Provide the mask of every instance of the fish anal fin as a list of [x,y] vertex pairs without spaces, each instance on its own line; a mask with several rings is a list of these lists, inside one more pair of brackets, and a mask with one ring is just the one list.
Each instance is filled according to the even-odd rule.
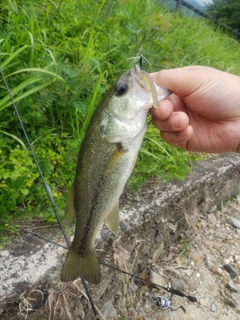
[[89,282],[93,284],[99,284],[101,280],[101,275],[99,261],[93,248],[88,250],[83,256],[79,255],[74,249],[70,247],[67,257],[62,270],[61,277],[61,282],[73,281],[78,278],[82,277]]
[[66,204],[65,211],[65,215],[64,219],[65,221],[68,225],[72,224],[72,223],[76,217],[76,211],[74,205],[74,182],[72,186],[72,187],[68,196],[68,198]]
[[117,202],[113,208],[110,213],[104,221],[104,222],[110,231],[115,235],[117,234],[119,226],[119,201],[117,201]]

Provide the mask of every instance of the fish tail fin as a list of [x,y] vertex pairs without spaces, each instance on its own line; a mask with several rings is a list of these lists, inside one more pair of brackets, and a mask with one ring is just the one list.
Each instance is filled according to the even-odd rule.
[[100,267],[98,258],[95,253],[94,249],[89,249],[87,253],[81,256],[74,249],[70,247],[67,257],[62,270],[61,277],[61,281],[65,282],[68,281],[73,281],[79,277],[82,277],[89,282],[93,284],[99,284],[101,279]]

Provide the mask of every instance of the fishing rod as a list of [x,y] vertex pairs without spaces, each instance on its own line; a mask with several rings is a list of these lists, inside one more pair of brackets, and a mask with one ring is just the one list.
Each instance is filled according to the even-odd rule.
[[[11,101],[20,124],[26,140],[39,173],[43,184],[49,199],[59,225],[67,245],[69,250],[70,244],[70,242],[66,234],[59,215],[52,193],[51,189],[48,184],[47,184],[34,151],[26,130],[16,104],[14,100],[12,93],[11,95],[11,90],[9,85],[4,74],[3,70],[0,68],[0,72],[6,88]],[[87,296],[91,305],[92,310],[95,316],[96,320],[100,320],[98,313],[96,309],[93,301],[90,294],[86,283],[83,277],[81,277],[81,280],[83,284]]]
[[[166,304],[166,300],[171,301],[172,296],[175,295],[186,298],[190,301],[193,302],[197,302],[197,301],[196,297],[188,295],[184,293],[183,292],[170,287],[165,287],[155,283],[151,282],[150,280],[144,279],[138,276],[133,274],[114,266],[108,264],[100,260],[100,264],[107,267],[119,272],[127,275],[139,281],[145,282],[145,283],[154,287],[157,287],[162,289],[170,293],[171,295],[169,299],[164,298]],[[61,247],[65,249],[69,249],[65,246],[48,239],[33,232],[29,230],[27,230],[20,228],[16,228],[20,231],[31,234],[33,236],[43,240],[51,243],[59,247]],[[158,305],[160,305],[160,299],[158,299]]]
[[[16,105],[9,86],[3,72],[0,68],[0,71],[9,95],[22,128],[24,134],[28,144],[40,175],[45,189],[47,193],[59,225],[61,230],[63,234],[67,245],[66,249],[70,247],[70,243],[67,237],[65,232],[59,215],[55,204],[51,189],[47,184],[45,180],[42,172],[38,162],[31,144],[24,126],[20,115],[18,109]],[[173,294],[188,298],[190,301],[195,302],[197,301],[195,297],[188,296],[181,292],[172,288],[164,287],[160,286],[156,284],[152,283],[152,284],[165,290],[171,293],[171,298]],[[92,309],[97,320],[99,320],[99,316],[96,309],[89,292],[86,284],[83,278],[81,277],[82,282],[87,295],[91,305]],[[129,275],[139,280],[144,281],[140,278],[127,272],[109,265],[101,261],[101,264],[109,267],[118,271]],[[158,304],[165,308],[166,310],[166,306],[170,306],[170,303],[167,302],[168,299],[164,298],[164,303]],[[142,67],[143,61],[144,56],[140,55],[139,58],[140,67]],[[55,244],[53,241],[46,239],[44,240],[51,242]]]
[[188,295],[187,295],[180,291],[172,288],[170,287],[165,287],[152,282],[149,280],[142,279],[141,277],[137,276],[125,271],[118,268],[105,263],[105,262],[100,261],[100,264],[104,265],[110,268],[125,274],[130,276],[140,281],[145,281],[145,282],[150,284],[150,285],[158,287],[166,291],[171,293],[171,295],[176,295],[187,298],[189,301],[193,302],[197,302],[197,300],[195,297]]

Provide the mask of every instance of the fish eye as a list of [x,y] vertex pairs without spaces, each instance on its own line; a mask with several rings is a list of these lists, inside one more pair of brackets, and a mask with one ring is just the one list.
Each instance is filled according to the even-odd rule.
[[116,86],[116,94],[117,96],[121,96],[125,94],[126,93],[128,88],[126,83],[122,82],[123,83],[117,83]]

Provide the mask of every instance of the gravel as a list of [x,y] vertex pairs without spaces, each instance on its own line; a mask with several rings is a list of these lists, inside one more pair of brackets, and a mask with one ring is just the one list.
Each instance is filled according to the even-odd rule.
[[[240,179],[240,156],[229,154],[219,158],[215,157],[194,165],[193,172],[185,181],[174,181],[166,183],[154,179],[147,181],[138,193],[134,193],[126,188],[121,200],[121,227],[115,239],[105,227],[99,233],[95,244],[100,260],[138,276],[138,280],[102,265],[102,280],[99,286],[88,286],[96,307],[108,320],[123,319],[147,320],[151,319],[177,320],[219,319],[236,320],[240,318],[240,230],[237,226],[240,219],[240,197],[239,193]],[[38,320],[43,319],[93,319],[93,314],[80,280],[63,284],[59,281],[62,264],[65,258],[66,250],[24,233],[18,233],[0,253],[0,319],[4,320],[9,318]],[[35,231],[41,235],[64,245],[64,240],[61,234],[56,228],[51,229],[42,227]],[[170,296],[170,292],[151,284],[150,279],[157,284],[178,290],[188,296],[197,298],[197,302],[193,302],[187,297],[176,295]],[[159,296],[166,302],[164,311],[156,303]],[[30,222],[25,228],[38,228],[38,222]]]

